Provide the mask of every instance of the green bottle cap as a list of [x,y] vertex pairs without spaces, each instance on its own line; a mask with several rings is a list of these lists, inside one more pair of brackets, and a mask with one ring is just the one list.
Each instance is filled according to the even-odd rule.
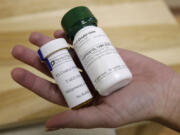
[[92,13],[87,7],[81,6],[77,6],[79,7],[76,7],[68,11],[63,17],[61,21],[61,24],[69,40],[73,41],[75,34],[82,28],[86,26],[93,25],[97,26],[97,20]]

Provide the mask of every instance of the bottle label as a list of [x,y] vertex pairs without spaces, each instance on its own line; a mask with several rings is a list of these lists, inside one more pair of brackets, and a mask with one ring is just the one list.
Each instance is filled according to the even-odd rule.
[[117,52],[117,51],[114,47],[111,42],[102,29],[95,26],[89,26],[85,27],[79,31],[77,33],[74,38],[73,44],[76,52],[83,66],[91,80],[95,87],[96,87],[97,83],[98,83],[108,76],[115,72],[119,71],[123,69],[127,69],[126,65],[120,56]]
[[80,73],[79,73],[78,69],[75,64],[68,51],[66,50],[61,50],[50,56],[49,56],[48,60],[51,66],[52,70],[51,72],[57,83],[61,91],[64,96],[67,103],[70,108],[72,108],[86,101],[91,98],[92,98],[92,96]]

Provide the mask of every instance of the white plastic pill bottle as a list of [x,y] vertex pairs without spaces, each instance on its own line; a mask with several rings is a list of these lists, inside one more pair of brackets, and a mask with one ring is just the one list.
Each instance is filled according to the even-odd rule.
[[92,100],[92,96],[87,86],[80,73],[71,56],[68,51],[68,47],[69,47],[67,43],[64,38],[60,38],[51,41],[43,45],[38,51],[39,56],[42,61],[45,61],[48,66],[49,70],[50,70],[53,77],[56,81],[69,107],[73,109],[77,109],[80,107],[84,105]]
[[81,7],[76,7],[67,12],[62,19],[61,24],[65,32],[70,41],[72,41],[76,53],[94,86],[99,93],[100,95],[104,96],[108,95],[117,90],[118,90],[126,85],[131,81],[132,77],[132,75],[130,71],[113,45],[107,36],[101,28],[97,27],[97,21],[96,19],[91,12],[87,7],[79,6]]

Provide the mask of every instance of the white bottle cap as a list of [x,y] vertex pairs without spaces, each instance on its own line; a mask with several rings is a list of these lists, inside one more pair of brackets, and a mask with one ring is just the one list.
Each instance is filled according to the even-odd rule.
[[38,51],[38,53],[42,61],[44,61],[48,56],[57,51],[61,49],[68,48],[69,46],[64,38],[57,38],[59,39],[55,39],[48,42],[41,47]]

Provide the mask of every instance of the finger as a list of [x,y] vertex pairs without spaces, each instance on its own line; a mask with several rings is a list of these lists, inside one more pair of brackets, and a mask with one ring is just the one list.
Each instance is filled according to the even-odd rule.
[[53,39],[49,37],[42,34],[38,32],[34,32],[30,34],[32,35],[29,36],[29,40],[31,43],[40,47],[46,43],[52,40]]
[[26,88],[27,88],[38,95],[54,103],[61,105],[66,106],[65,100],[64,99],[60,91],[56,85],[46,80],[39,77],[24,69],[20,68],[15,68],[11,73],[12,78],[18,83]]
[[58,30],[54,32],[54,37],[57,38],[65,38],[68,43],[71,44],[73,43],[69,40],[68,39],[66,36],[65,32],[62,30]]
[[54,37],[57,38],[64,38],[65,36],[65,34],[63,30],[58,30],[54,32]]
[[37,53],[30,49],[20,45],[15,46],[12,50],[12,55],[17,59],[37,69],[43,73],[44,73],[49,76],[52,77],[49,71],[40,61],[40,59]]
[[47,121],[46,125],[47,131],[54,130],[62,128],[92,128],[103,127],[107,127],[108,125],[105,117],[103,117],[103,112],[99,111],[101,110],[97,108],[99,107],[91,106],[92,107],[88,107],[77,110],[69,110],[54,116]]

